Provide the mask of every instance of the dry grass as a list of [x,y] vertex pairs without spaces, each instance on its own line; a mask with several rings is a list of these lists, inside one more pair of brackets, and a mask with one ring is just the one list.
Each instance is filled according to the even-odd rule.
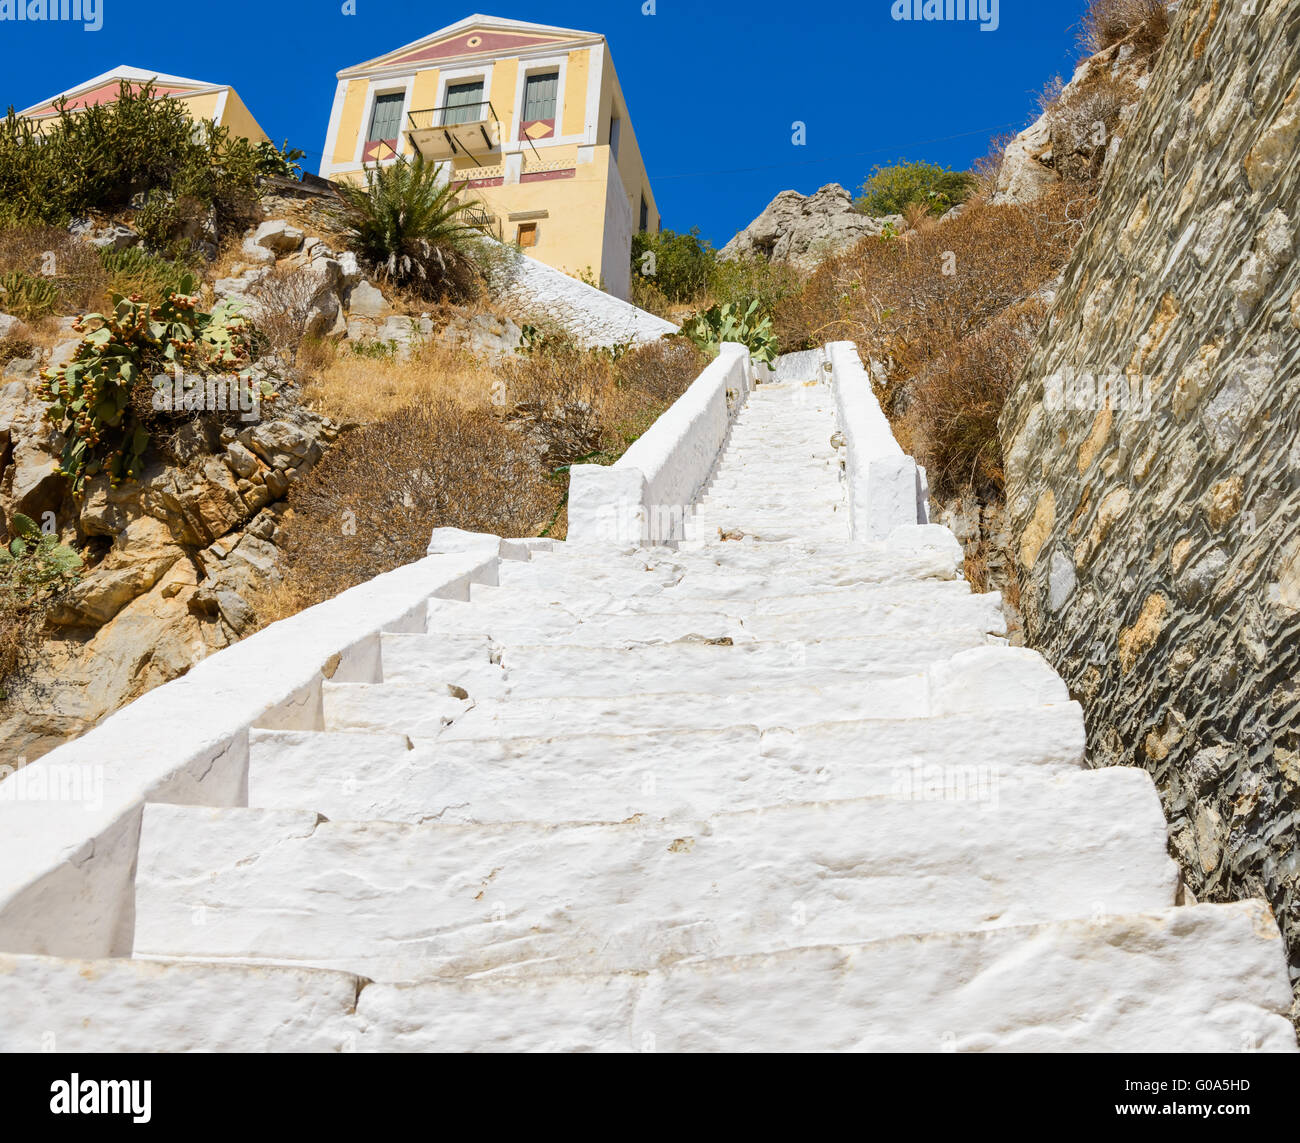
[[366,357],[356,351],[354,343],[314,342],[308,348],[309,359],[298,362],[312,370],[302,384],[303,400],[316,410],[343,424],[364,424],[382,421],[404,406],[449,398],[468,408],[491,405],[497,378],[493,371],[470,353],[432,341],[417,348],[405,363],[389,356]]
[[1027,300],[1059,271],[1081,233],[1088,206],[1086,192],[1074,187],[1058,187],[1031,206],[995,206],[973,199],[962,215],[939,226],[907,233],[898,239],[866,238],[850,251],[824,263],[807,281],[802,291],[778,304],[775,324],[783,349],[794,349],[839,339],[855,340],[863,352],[890,364],[897,380],[911,379],[948,346],[980,329],[1004,309]]
[[48,279],[56,286],[59,296],[58,310],[68,312],[98,306],[108,285],[109,277],[95,249],[71,235],[64,229],[51,226],[20,226],[0,230],[0,275],[19,272]]
[[[270,591],[268,613],[281,617],[421,555],[434,526],[448,526],[513,535],[565,535],[568,465],[581,461],[611,464],[696,378],[706,361],[690,342],[675,340],[643,346],[614,361],[607,355],[567,349],[524,356],[502,368],[494,385],[486,385],[484,372],[455,372],[446,366],[448,351],[432,347],[406,365],[358,359],[370,394],[378,375],[386,376],[393,392],[346,405],[372,422],[347,434],[290,495],[291,512],[282,525],[289,570],[285,585]],[[342,387],[346,349],[324,375]]]
[[1145,55],[1153,55],[1159,50],[1170,28],[1169,0],[1091,0],[1083,20],[1079,38],[1080,46],[1090,56],[1121,42],[1131,42],[1137,51]]

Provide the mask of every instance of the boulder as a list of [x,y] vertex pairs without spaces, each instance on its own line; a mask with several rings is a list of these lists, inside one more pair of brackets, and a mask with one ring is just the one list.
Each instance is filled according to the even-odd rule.
[[19,333],[23,327],[22,321],[18,318],[12,315],[6,313],[0,312],[0,338],[10,337]]
[[735,260],[751,257],[761,257],[775,263],[789,264],[803,272],[809,272],[827,258],[853,246],[865,236],[883,234],[889,225],[901,231],[905,224],[901,216],[873,217],[859,212],[846,188],[834,183],[826,185],[809,197],[791,189],[781,192],[751,224],[735,236],[718,254],[721,260]]
[[392,312],[392,308],[378,289],[367,280],[361,279],[351,290],[347,300],[347,307],[352,316],[379,318]]
[[303,231],[281,219],[265,221],[258,226],[253,236],[253,244],[270,251],[275,255],[291,254],[302,246],[305,237]]
[[100,249],[122,250],[136,245],[140,240],[139,235],[127,226],[116,224],[97,225],[92,219],[78,219],[69,224],[68,230],[74,236]]

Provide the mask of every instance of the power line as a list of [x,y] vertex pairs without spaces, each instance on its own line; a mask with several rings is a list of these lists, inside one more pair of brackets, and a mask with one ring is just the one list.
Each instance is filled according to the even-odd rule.
[[731,174],[750,173],[788,168],[794,166],[803,166],[863,157],[885,153],[898,153],[913,147],[924,146],[1016,127],[1016,123],[1008,123],[951,135],[875,148],[871,150],[805,159],[754,167],[708,170],[655,176],[653,182],[668,180]]

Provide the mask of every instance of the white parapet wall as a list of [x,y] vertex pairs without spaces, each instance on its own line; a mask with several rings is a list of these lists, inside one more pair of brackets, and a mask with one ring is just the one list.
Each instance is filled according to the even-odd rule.
[[376,682],[381,679],[380,646],[383,632],[424,632],[429,598],[468,600],[470,584],[496,585],[499,558],[530,559],[528,546],[479,536],[471,543],[447,543],[439,553],[389,572],[263,630],[201,661],[185,676],[152,690],[78,738],[0,780],[0,952],[95,957],[130,955],[134,922],[134,877],[142,811],[147,802],[229,806],[247,805],[249,729],[311,730],[323,728],[322,682]]
[[508,247],[503,247],[502,269],[495,276],[501,298],[516,305],[523,314],[558,325],[577,341],[588,346],[639,345],[679,331],[678,326]]
[[568,513],[568,541],[580,544],[669,544],[684,538],[684,523],[726,440],[734,412],[742,406],[755,381],[755,370],[745,345],[724,342],[717,357],[670,408],[611,466],[575,465],[571,468]]
[[875,396],[868,371],[861,362],[854,342],[830,342],[824,349],[829,362],[839,425],[845,440],[849,508],[853,539],[863,541],[886,539],[899,526],[929,523],[928,486],[924,470],[902,451]]

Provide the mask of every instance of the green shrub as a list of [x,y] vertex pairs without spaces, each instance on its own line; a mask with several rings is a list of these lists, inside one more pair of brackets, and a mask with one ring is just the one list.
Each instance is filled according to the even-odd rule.
[[286,139],[280,148],[268,140],[258,143],[254,149],[255,168],[258,175],[296,180],[300,178],[302,170],[298,160],[304,158],[306,153],[299,149],[290,147]]
[[482,284],[480,231],[462,220],[474,203],[461,198],[457,185],[440,181],[437,164],[428,163],[418,153],[413,159],[366,167],[366,185],[338,184],[340,203],[335,215],[349,247],[378,278],[428,298],[468,299],[477,295]]
[[759,313],[770,314],[781,300],[798,291],[801,285],[800,274],[789,265],[769,262],[761,256],[717,262],[712,271],[710,279],[710,291],[715,301],[721,304],[729,303],[743,307],[751,301],[758,301]]
[[860,197],[854,201],[859,210],[876,217],[893,214],[903,214],[909,206],[920,205],[933,215],[941,215],[952,207],[965,201],[975,187],[975,177],[967,172],[958,172],[923,161],[900,161],[896,165],[886,166],[877,165],[862,187]]
[[[115,298],[112,312],[88,314],[73,326],[85,335],[72,361],[51,371],[42,371],[38,395],[48,403],[47,418],[67,438],[59,471],[71,480],[74,493],[81,490],[86,478],[107,470],[113,485],[139,474],[150,438],[149,425],[156,417],[152,378],[178,369],[201,376],[212,373],[248,375],[252,330],[231,302],[220,303],[211,314],[197,311],[193,276],[184,277],[181,290],[152,306],[138,299]],[[261,398],[274,396],[264,386]]]
[[[32,659],[46,615],[53,601],[80,579],[84,562],[74,550],[60,543],[55,535],[44,533],[31,519],[21,514],[15,514],[10,525],[12,536],[8,546],[0,546],[0,686],[12,683],[15,677]],[[8,696],[0,689],[0,700]]]
[[61,298],[57,285],[50,279],[20,271],[13,271],[0,276],[0,309],[26,321],[38,319],[54,312]]
[[186,277],[192,273],[184,264],[170,261],[135,247],[121,250],[102,249],[98,255],[109,276],[109,293],[128,297],[136,293],[152,300],[161,300],[174,293],[188,293],[183,287]]
[[746,305],[729,303],[714,306],[693,316],[682,325],[682,333],[698,347],[713,355],[717,354],[722,342],[738,342],[747,346],[753,360],[769,363],[775,360],[778,348],[776,338],[772,331],[772,319],[767,314],[759,318],[760,304],[755,299]]
[[184,235],[207,210],[214,210],[218,226],[241,223],[251,217],[260,165],[268,161],[265,151],[211,121],[196,124],[183,105],[172,97],[156,98],[152,84],[135,89],[123,81],[116,101],[76,110],[60,103],[57,117],[43,134],[11,111],[0,123],[0,221],[64,225],[75,216],[126,209],[137,195],[144,195],[148,240],[160,249],[189,241]]
[[632,273],[634,281],[644,278],[652,281],[657,291],[672,302],[691,302],[709,289],[717,258],[709,243],[700,239],[698,227],[688,233],[679,234],[666,229],[654,234],[641,232],[634,235],[632,245]]

